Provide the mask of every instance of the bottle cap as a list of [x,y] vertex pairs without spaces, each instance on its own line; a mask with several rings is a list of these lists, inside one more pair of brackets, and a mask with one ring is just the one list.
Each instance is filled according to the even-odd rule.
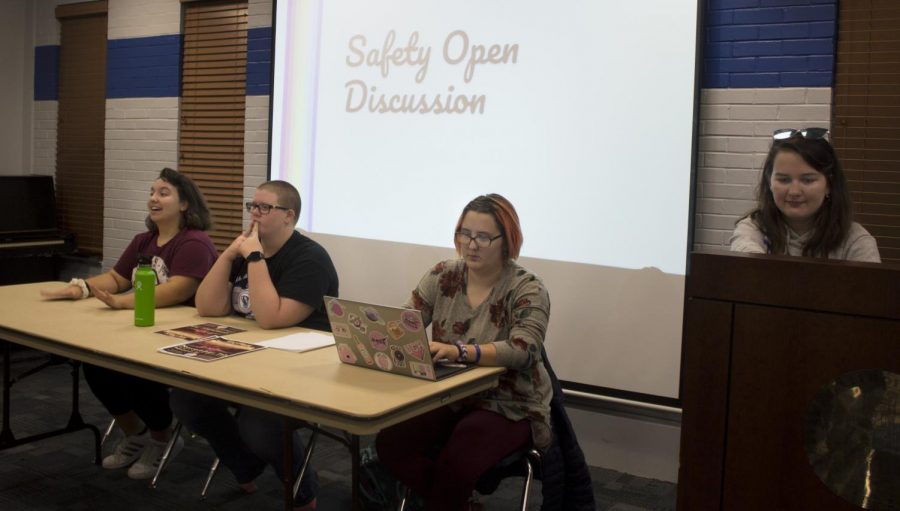
[[150,256],[146,255],[139,255],[138,258],[138,264],[141,265],[151,265],[152,263],[152,259]]

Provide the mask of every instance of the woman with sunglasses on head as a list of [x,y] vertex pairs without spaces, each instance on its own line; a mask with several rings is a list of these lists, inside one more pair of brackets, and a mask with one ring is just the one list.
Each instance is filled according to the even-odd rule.
[[456,226],[455,245],[460,258],[439,263],[425,274],[405,306],[421,310],[424,322],[432,324],[433,341],[429,344],[433,359],[468,364],[506,367],[497,387],[457,404],[446,406],[382,431],[377,438],[377,449],[380,460],[394,475],[425,500],[425,508],[431,510],[464,510],[479,477],[509,454],[531,445],[544,449],[550,445],[549,407],[552,396],[550,378],[543,364],[541,350],[549,319],[550,305],[548,292],[539,278],[516,263],[522,241],[518,217],[513,205],[499,194],[478,196],[464,208]]
[[809,128],[802,130],[784,129],[775,131],[772,147],[765,161],[757,194],[758,207],[738,221],[730,242],[731,250],[738,252],[787,255],[870,262],[881,262],[876,241],[861,225],[852,221],[851,202],[841,164],[826,137],[828,132],[823,128]]
[[[201,192],[188,176],[165,167],[151,186],[147,205],[149,213],[145,220],[148,231],[135,236],[111,271],[86,279],[75,279],[65,288],[42,292],[43,296],[52,299],[82,299],[93,295],[113,309],[134,309],[134,294],[129,294],[140,255],[151,257],[157,280],[155,303],[158,308],[190,302],[199,284],[213,265],[218,252],[206,232],[212,225],[209,209]],[[103,459],[103,468],[114,469],[129,467],[127,474],[131,479],[144,479],[154,476],[165,447],[171,436],[173,415],[169,405],[169,390],[165,385],[84,363],[84,375],[92,391],[114,417],[117,425],[125,434],[112,453]],[[182,449],[183,441],[178,438],[169,457],[174,457]]]
[[[238,236],[221,255],[197,291],[196,306],[200,316],[224,316],[234,313],[256,321],[263,329],[280,328],[297,325],[314,329],[330,331],[323,299],[323,295],[338,296],[338,276],[329,255],[322,246],[295,230],[301,207],[300,195],[294,186],[284,181],[269,181],[257,187],[252,200],[245,205],[251,216],[251,224],[247,231]],[[221,461],[234,475],[242,490],[249,493],[256,490],[255,480],[270,464],[283,481],[284,477],[283,437],[287,426],[284,418],[276,414],[244,406],[237,417],[228,412],[229,403],[219,399],[175,388],[170,399],[176,415],[187,427],[207,439]],[[316,509],[317,477],[315,471],[308,469],[295,499],[296,509],[305,511]],[[305,448],[298,432],[293,431],[293,478],[298,473],[304,458]]]

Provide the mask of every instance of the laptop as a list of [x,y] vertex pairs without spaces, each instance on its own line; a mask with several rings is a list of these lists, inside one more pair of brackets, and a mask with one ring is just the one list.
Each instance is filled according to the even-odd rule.
[[471,369],[474,365],[434,363],[429,348],[429,343],[421,311],[361,302],[326,296],[324,300],[339,358],[344,363],[381,371],[434,381]]

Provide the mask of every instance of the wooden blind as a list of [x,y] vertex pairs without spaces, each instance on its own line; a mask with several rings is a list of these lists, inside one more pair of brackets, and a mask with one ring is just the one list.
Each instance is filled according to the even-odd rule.
[[833,135],[834,144],[845,168],[854,205],[856,219],[877,238],[883,262],[900,263],[900,3],[896,0],[855,0],[839,2],[837,67],[835,89]]
[[57,14],[61,23],[58,102],[56,180],[57,203],[60,227],[75,233],[80,252],[93,255],[102,255],[103,237],[105,118],[107,17],[105,12],[98,14],[77,12],[73,15],[61,9]]
[[210,235],[221,251],[241,232],[244,164],[245,101],[247,48],[247,2],[222,1],[184,3],[184,34],[182,91],[179,144],[179,170],[192,177],[203,192],[211,209],[215,225]]

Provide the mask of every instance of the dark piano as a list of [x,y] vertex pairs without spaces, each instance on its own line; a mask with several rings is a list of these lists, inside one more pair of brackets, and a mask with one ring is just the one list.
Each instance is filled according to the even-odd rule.
[[73,253],[76,247],[74,235],[58,229],[53,180],[51,176],[26,175],[22,176],[0,176],[0,252],[0,285],[53,280],[59,279],[59,255]]

